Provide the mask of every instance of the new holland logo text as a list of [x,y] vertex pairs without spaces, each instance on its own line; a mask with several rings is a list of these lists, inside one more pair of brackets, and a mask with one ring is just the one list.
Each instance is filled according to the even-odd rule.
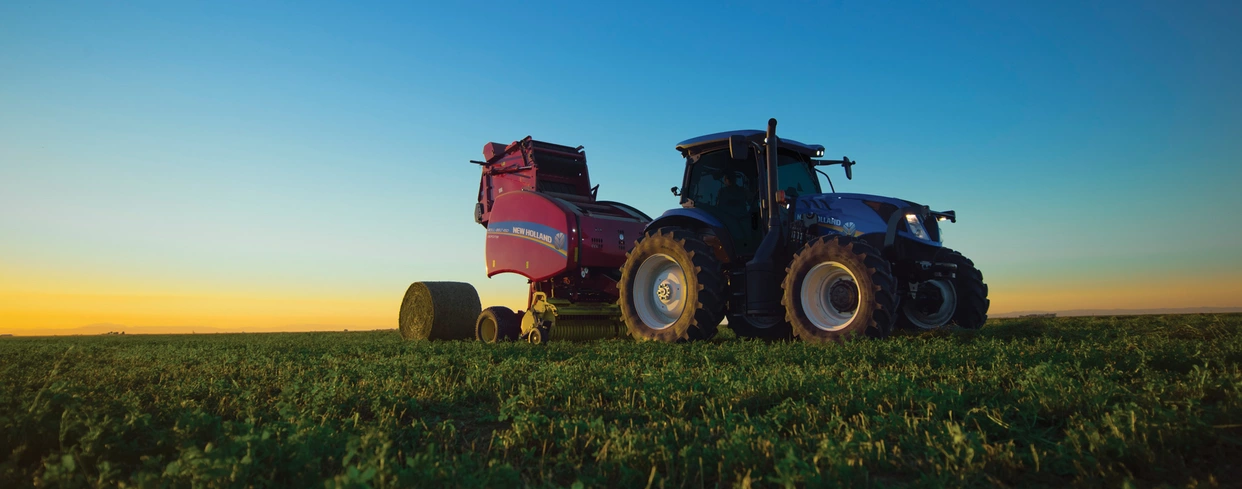
[[[842,226],[842,222],[838,219],[828,216],[810,214],[809,216],[814,216],[817,222],[823,224],[829,224],[835,226]],[[809,217],[805,214],[799,217],[802,218]]]
[[543,224],[521,221],[489,222],[488,231],[489,238],[514,237],[536,242],[545,246],[562,255],[567,255],[566,237],[564,233]]
[[829,224],[836,226],[841,226],[842,222],[838,219],[827,216],[818,216],[818,222],[822,223]]
[[519,234],[534,238],[544,242],[551,245],[554,239],[549,235],[533,229],[530,229],[519,226],[514,226],[512,229],[514,234]]
[[857,225],[853,222],[842,222],[841,220],[828,216],[809,214],[804,214],[799,218],[804,218],[813,217],[818,224],[834,228],[849,236],[857,236],[863,234],[857,231]]

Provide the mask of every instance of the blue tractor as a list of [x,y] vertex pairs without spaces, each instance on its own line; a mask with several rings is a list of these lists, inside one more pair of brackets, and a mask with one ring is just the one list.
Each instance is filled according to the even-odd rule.
[[895,328],[936,329],[952,325],[974,329],[984,325],[989,305],[987,286],[972,261],[942,244],[938,222],[956,220],[954,211],[937,211],[905,200],[864,194],[823,192],[816,174],[821,166],[841,165],[851,180],[853,160],[823,160],[824,147],[776,137],[776,119],[770,119],[766,131],[748,130],[712,134],[684,141],[676,147],[687,160],[682,187],[672,187],[682,206],[668,211],[645,227],[644,235],[628,254],[618,284],[621,313],[631,335],[638,339],[670,342],[703,340],[713,337],[724,318],[738,336],[771,339],[797,338],[812,342],[842,341],[858,336],[885,338]]

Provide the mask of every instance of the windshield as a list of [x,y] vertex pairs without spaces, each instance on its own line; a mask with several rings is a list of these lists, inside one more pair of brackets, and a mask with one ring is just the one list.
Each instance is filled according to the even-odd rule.
[[[736,212],[745,212],[756,209],[764,185],[763,178],[759,175],[756,160],[733,160],[727,151],[717,151],[702,155],[695,162],[682,197],[692,200],[696,206],[725,206]],[[800,196],[821,193],[817,178],[803,157],[795,154],[782,152],[778,159],[779,189],[788,192],[790,188]]]
[[778,159],[778,178],[780,190],[793,189],[799,195],[806,195],[820,193],[821,191],[812,169],[804,160],[797,156],[781,153]]

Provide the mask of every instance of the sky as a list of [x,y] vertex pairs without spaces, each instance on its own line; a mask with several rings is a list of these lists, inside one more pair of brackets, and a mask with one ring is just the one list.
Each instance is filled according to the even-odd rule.
[[945,226],[945,243],[973,259],[990,285],[991,313],[1036,310],[1242,306],[1242,226],[1233,223],[1242,198],[1242,3],[1230,2],[721,2],[42,2],[0,1],[0,334],[58,334],[82,328],[179,332],[394,328],[401,295],[412,281],[450,280],[474,283],[485,305],[525,306],[526,281],[515,275],[485,278],[483,258],[485,230],[473,221],[482,146],[527,137],[584,148],[601,199],[624,201],[654,216],[678,204],[668,187],[680,184],[684,162],[673,148],[678,141],[708,133],[762,126],[777,117],[781,134],[857,160],[852,182],[832,173],[837,190],[888,195],[958,212],[959,222]]

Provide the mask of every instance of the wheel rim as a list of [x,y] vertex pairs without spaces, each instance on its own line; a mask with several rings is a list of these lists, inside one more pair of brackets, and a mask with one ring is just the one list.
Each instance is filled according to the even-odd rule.
[[[801,285],[800,296],[804,312],[814,327],[824,331],[839,331],[848,326],[857,314],[859,307],[859,300],[856,277],[846,266],[837,262],[826,262],[817,265],[808,271]],[[852,290],[853,306],[849,307],[849,295]]]
[[669,256],[664,254],[655,254],[645,259],[636,272],[633,286],[634,306],[642,322],[652,329],[661,330],[668,328],[680,318],[685,308],[686,300],[686,275],[681,266]]
[[486,317],[481,319],[479,330],[480,340],[487,342],[495,342],[497,339],[497,332],[498,328],[496,322],[489,317]]
[[917,309],[912,301],[905,304],[902,309],[907,319],[913,324],[921,329],[938,329],[949,323],[956,309],[957,299],[955,288],[950,281],[943,280],[934,280],[920,283],[919,287],[932,286],[939,288],[943,300],[936,312],[926,313]]

